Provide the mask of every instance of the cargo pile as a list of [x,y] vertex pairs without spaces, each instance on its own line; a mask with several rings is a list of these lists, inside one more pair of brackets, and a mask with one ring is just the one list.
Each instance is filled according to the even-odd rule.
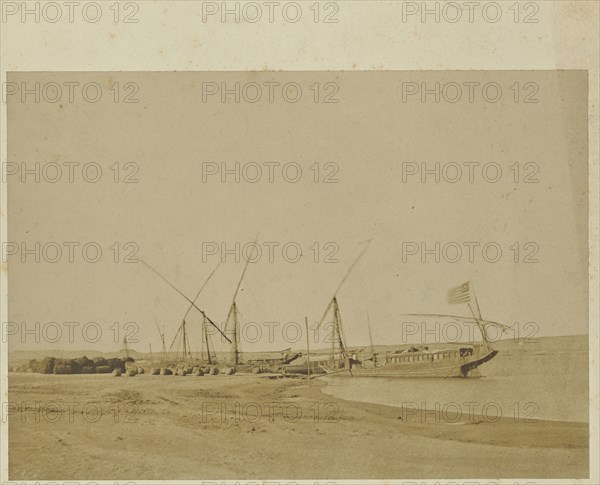
[[127,364],[135,361],[130,356],[124,359],[118,358],[112,358],[96,357],[91,359],[84,356],[80,358],[70,359],[47,357],[41,360],[32,359],[20,371],[47,374],[109,374],[116,370],[125,373]]

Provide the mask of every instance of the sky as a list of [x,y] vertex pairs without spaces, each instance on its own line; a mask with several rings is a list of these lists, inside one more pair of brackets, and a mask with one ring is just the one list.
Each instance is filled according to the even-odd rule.
[[[196,302],[217,325],[224,325],[245,262],[255,241],[260,250],[248,267],[237,297],[243,351],[270,351],[306,347],[305,317],[309,323],[309,341],[314,348],[328,348],[327,320],[317,332],[317,324],[345,274],[369,240],[368,248],[337,293],[348,344],[369,345],[369,322],[374,344],[396,344],[449,336],[456,323],[431,320],[427,328],[408,313],[470,314],[466,305],[449,306],[446,299],[448,289],[471,280],[484,318],[513,326],[513,337],[587,334],[587,84],[583,71],[323,72],[134,73],[13,73],[8,80],[21,86],[97,82],[103,89],[99,102],[86,102],[76,88],[74,103],[63,96],[58,102],[8,99],[8,162],[16,174],[8,175],[9,300],[9,350],[53,348],[112,351],[127,337],[129,347],[144,352],[162,349],[157,323],[170,345],[190,302],[141,263],[142,258],[191,300],[218,265]],[[477,87],[474,102],[469,102],[465,83],[496,83],[503,91],[498,102],[485,101]],[[193,351],[200,349],[202,316],[193,308],[186,320]],[[441,96],[404,95],[412,89],[436,89],[436,82],[448,89]],[[239,103],[233,93],[220,102],[223,87],[235,91],[239,82]],[[447,102],[457,85],[463,90],[459,101]],[[213,337],[214,348],[227,350],[227,343]],[[303,91],[297,102],[289,102],[298,87]],[[435,181],[435,164],[440,163],[439,181]],[[67,163],[75,167],[70,183]],[[268,100],[269,86],[273,86],[273,103]],[[40,174],[23,176],[23,168]],[[422,179],[422,168],[434,171]],[[467,167],[475,167],[471,183]],[[123,103],[126,94],[137,103]],[[527,95],[537,103],[522,103]]]

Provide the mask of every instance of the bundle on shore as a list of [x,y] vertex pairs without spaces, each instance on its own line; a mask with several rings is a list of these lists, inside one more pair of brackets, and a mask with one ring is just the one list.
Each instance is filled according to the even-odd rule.
[[107,360],[107,365],[110,366],[113,370],[117,369],[121,371],[121,372],[125,372],[126,370],[126,363],[132,361],[128,359],[124,360],[123,360],[119,358],[112,358]]
[[259,374],[272,372],[271,368],[267,366],[256,366],[252,368],[252,373],[255,374]]
[[72,359],[72,362],[79,366],[82,369],[86,367],[94,367],[94,361],[89,359],[85,356],[82,356],[84,357]]
[[56,364],[54,368],[54,374],[72,374],[73,372],[72,366],[67,364]]
[[[129,357],[125,359],[116,358],[106,359],[103,357],[97,357],[92,360],[84,356],[79,358],[70,359],[50,357],[46,357],[39,361],[35,359],[31,360],[17,370],[24,372],[32,372],[46,374],[86,374],[109,373],[116,369],[122,372],[126,371],[126,364],[135,361]],[[143,374],[143,368],[135,366],[136,371]]]
[[[172,367],[152,368],[149,371],[150,375],[164,375],[185,376],[189,375],[196,376],[203,376],[211,371],[211,368],[206,367],[194,366],[174,366]],[[144,374],[144,369],[138,366],[138,374]],[[218,369],[215,367],[213,373],[218,373]]]
[[43,361],[38,362],[34,360],[30,362],[30,366],[34,372],[46,374],[51,374],[54,372],[54,368],[57,360],[53,357],[47,357],[41,360]]

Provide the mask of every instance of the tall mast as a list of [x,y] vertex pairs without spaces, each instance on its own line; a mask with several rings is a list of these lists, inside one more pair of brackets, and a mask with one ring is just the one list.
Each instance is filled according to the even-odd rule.
[[152,271],[158,276],[166,283],[184,298],[198,311],[203,315],[212,326],[216,328],[219,333],[229,342],[231,341],[212,319],[209,318],[203,310],[198,307],[195,303],[176,287],[168,280],[152,267],[143,260],[138,258],[138,261],[142,263]]
[[243,270],[240,277],[233,295],[232,301],[227,318],[227,324],[232,318],[233,322],[233,340],[231,341],[232,347],[232,365],[237,366],[239,362],[238,330],[238,313],[236,301],[237,296],[250,261],[253,259],[257,242],[258,234],[255,239],[250,258],[246,259]]
[[195,304],[203,290],[214,274],[215,274],[221,263],[220,261],[217,265],[209,275],[200,288],[195,297],[188,308],[187,309],[183,317],[183,321],[185,319],[191,310],[195,305]]
[[[331,359],[332,365],[334,365],[336,361],[335,354],[335,349],[337,337],[337,333],[336,329],[337,327],[335,321],[336,315],[335,310],[333,316],[334,320],[333,325],[331,343],[332,341],[331,355]],[[333,298],[330,303],[331,306],[333,303]]]
[[204,319],[203,319],[201,331],[201,337],[200,356],[200,360],[203,361],[204,359],[204,349],[205,333],[205,329],[204,325],[205,325]]
[[233,366],[237,366],[239,362],[238,337],[238,316],[237,305],[234,299],[232,306],[233,331],[232,345],[233,347]]
[[333,298],[334,316],[334,327],[340,352],[340,359],[342,360],[346,358],[347,354],[342,332],[342,328],[341,315],[338,302],[336,297]]
[[157,321],[156,316],[154,316],[155,320],[155,321],[159,335],[161,338],[162,343],[163,361],[166,360],[167,356],[167,352],[166,348],[165,339],[164,328],[162,332],[161,331]]
[[171,352],[175,344],[176,341],[177,343],[176,354],[175,354],[177,359],[180,342],[178,339],[178,337],[180,333],[182,330],[182,325],[180,325],[175,335],[169,348],[169,352]]
[[317,327],[318,330],[325,319],[335,300],[337,296],[337,294],[352,271],[366,251],[371,243],[371,239],[364,241],[365,245],[354,261],[351,265],[334,292],[332,297],[321,318]]
[[371,328],[370,319],[369,313],[367,311],[367,318],[368,328],[369,338],[372,356],[374,366],[376,363],[376,354],[375,354]]
[[124,350],[126,358],[129,358],[129,352],[128,350],[126,337],[124,337],[123,342]]
[[306,340],[307,346],[307,379],[309,386],[310,384],[311,373],[310,360],[310,348],[308,326],[308,317],[305,317]]
[[188,345],[188,353],[190,360],[193,360],[193,356],[191,348],[191,344],[189,338],[187,339]]
[[[184,360],[185,360],[186,352],[189,354],[189,358],[192,359],[191,345],[187,336],[186,327],[185,329],[186,322],[186,318],[189,313],[194,306],[200,295],[207,284],[220,266],[221,262],[220,261],[217,265],[209,275],[200,288],[191,304],[187,309],[184,315],[182,320],[183,332]],[[206,321],[206,316],[203,315],[203,336],[208,337],[204,332],[204,328]]]
[[209,340],[207,332],[206,318],[203,321],[203,331],[204,339],[206,347],[207,355],[207,360],[208,364],[213,364],[210,352],[209,344]]
[[183,345],[183,360],[185,363],[187,356],[187,340],[186,323],[184,319],[182,323]]
[[334,329],[335,334],[332,339],[332,353],[333,359],[335,362],[335,349],[336,339],[337,339],[344,357],[346,352],[341,331],[341,320],[337,298],[337,294],[352,271],[367,250],[371,242],[371,239],[364,241],[365,245],[351,265],[335,290],[317,326],[318,330],[323,323],[330,309],[333,307]]

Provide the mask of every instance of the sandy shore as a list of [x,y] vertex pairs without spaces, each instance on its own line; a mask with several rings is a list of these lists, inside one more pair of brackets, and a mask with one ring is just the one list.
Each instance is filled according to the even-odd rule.
[[399,408],[340,400],[322,393],[323,382],[314,379],[309,387],[305,381],[285,379],[270,380],[253,376],[224,376],[184,377],[140,375],[132,378],[103,375],[63,375],[9,374],[9,480],[255,479],[394,478],[441,478],[460,477],[583,478],[588,476],[588,430],[586,424],[543,421],[524,423],[505,418],[495,424],[476,419],[455,423],[409,415]]

